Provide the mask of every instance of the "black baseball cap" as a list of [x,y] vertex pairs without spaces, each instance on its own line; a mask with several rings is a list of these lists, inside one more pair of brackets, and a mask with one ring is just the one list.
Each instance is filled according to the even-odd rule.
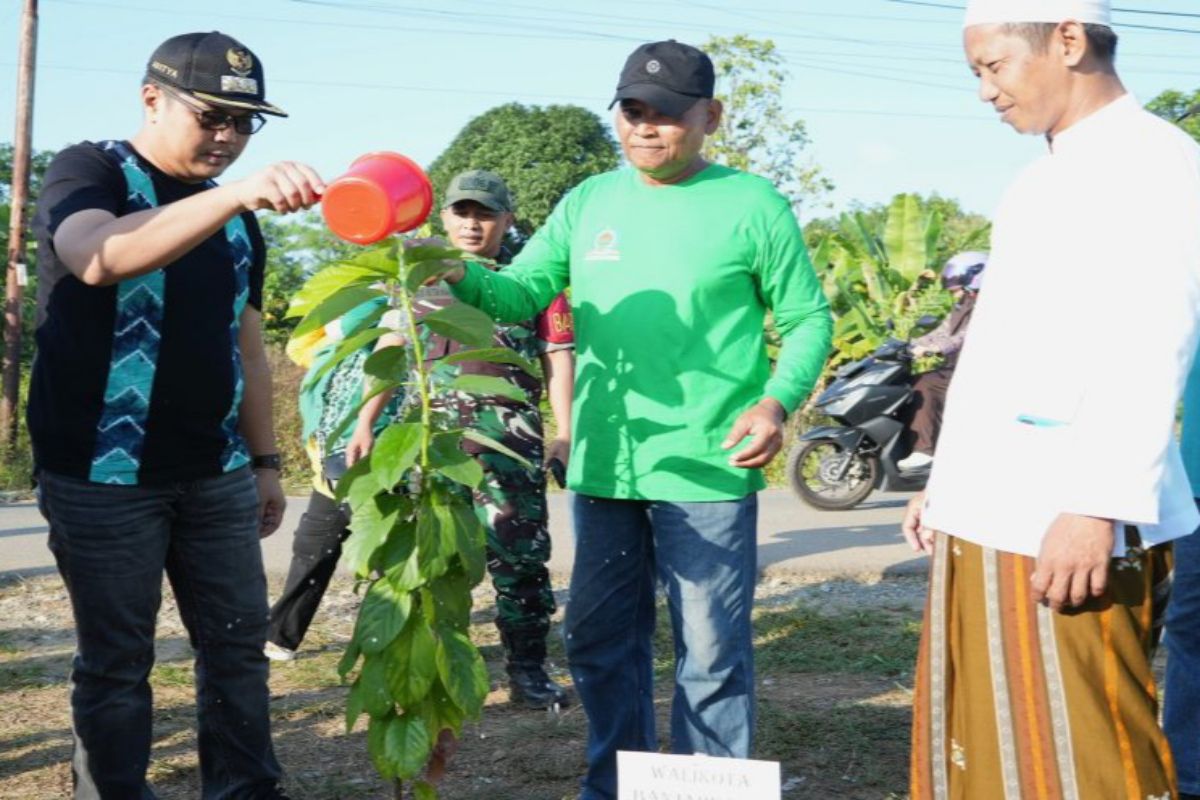
[[183,34],[166,40],[152,54],[147,65],[147,77],[215,106],[255,111],[282,117],[288,116],[284,111],[265,101],[265,82],[262,64],[251,51],[235,39],[225,34],[215,31]]
[[640,45],[628,58],[621,73],[616,92],[610,108],[623,99],[637,99],[673,118],[681,117],[699,99],[713,97],[715,82],[714,67],[709,57],[698,48],[672,40]]

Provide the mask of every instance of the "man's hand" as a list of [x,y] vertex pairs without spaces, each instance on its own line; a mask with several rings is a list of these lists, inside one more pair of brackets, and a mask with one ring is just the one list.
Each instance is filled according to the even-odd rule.
[[921,346],[916,346],[911,348],[911,354],[913,358],[922,358],[926,356],[932,355],[936,352]]
[[259,499],[260,538],[266,538],[275,532],[282,523],[284,511],[286,507],[286,498],[280,482],[279,472],[274,469],[265,468],[254,471]]
[[780,403],[773,398],[765,398],[737,418],[721,448],[729,450],[736,446],[748,436],[752,437],[751,442],[742,450],[730,457],[729,462],[731,466],[747,469],[763,467],[768,464],[782,448],[785,411]]
[[267,209],[283,213],[289,213],[309,208],[318,202],[326,187],[319,175],[309,166],[296,162],[280,162],[269,166],[232,185],[239,201],[245,209],[251,211]]
[[1105,592],[1115,536],[1113,520],[1063,513],[1056,518],[1045,535],[1031,580],[1033,600],[1049,605],[1055,611],[1081,606],[1089,597],[1100,597]]
[[[461,260],[445,260],[441,262],[446,266],[446,271],[433,276],[426,281],[424,285],[429,285],[443,279],[450,284],[458,284],[465,275],[465,266]],[[424,238],[415,238],[403,240],[406,250],[418,247],[428,247],[451,248],[450,244],[439,237],[428,237]]]
[[914,551],[932,555],[934,547],[935,532],[921,524],[926,496],[924,492],[919,492],[908,502],[902,524],[902,532],[905,539]]
[[562,463],[565,468],[569,464],[570,446],[570,438],[559,436],[546,443],[543,464],[548,465],[551,461],[556,459]]

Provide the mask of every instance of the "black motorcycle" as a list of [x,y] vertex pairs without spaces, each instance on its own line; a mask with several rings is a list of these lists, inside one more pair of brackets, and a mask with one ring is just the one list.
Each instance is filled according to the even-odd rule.
[[844,366],[837,371],[834,382],[817,398],[816,409],[839,424],[812,428],[801,435],[789,453],[787,471],[793,489],[804,502],[818,509],[837,510],[850,509],[862,502],[876,489],[887,491],[914,491],[923,489],[930,473],[930,466],[902,472],[896,464],[910,453],[911,444],[906,425],[913,394],[912,359],[908,343],[891,338],[867,358]]

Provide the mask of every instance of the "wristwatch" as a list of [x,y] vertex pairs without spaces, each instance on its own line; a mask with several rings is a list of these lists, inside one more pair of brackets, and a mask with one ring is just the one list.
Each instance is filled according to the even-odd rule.
[[272,469],[277,471],[281,471],[282,463],[281,456],[277,453],[257,455],[252,457],[251,462],[252,469]]

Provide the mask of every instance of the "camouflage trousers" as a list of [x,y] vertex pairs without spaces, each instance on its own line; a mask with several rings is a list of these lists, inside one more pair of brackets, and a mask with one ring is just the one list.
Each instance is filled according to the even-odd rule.
[[547,566],[551,551],[546,496],[546,479],[541,467],[543,452],[541,416],[535,411],[523,413],[502,405],[480,408],[473,416],[472,426],[509,448],[531,462],[532,468],[525,467],[507,455],[483,448],[473,454],[484,469],[485,480],[474,498],[476,510],[487,531],[488,566],[497,598],[497,627],[504,633],[537,635],[544,638],[556,606]]

